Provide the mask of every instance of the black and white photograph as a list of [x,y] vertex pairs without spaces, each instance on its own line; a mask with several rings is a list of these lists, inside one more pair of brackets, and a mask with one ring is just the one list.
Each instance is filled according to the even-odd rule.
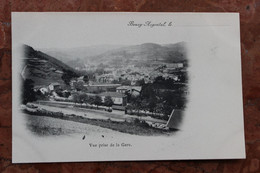
[[51,162],[150,160],[241,158],[245,158],[243,120],[240,47],[239,36],[239,19],[237,14],[191,13],[54,13],[13,12],[12,17],[12,34],[13,112],[13,163]]
[[[185,108],[186,98],[188,91],[187,69],[188,63],[184,41],[176,44],[161,45],[153,43],[145,43],[140,45],[126,46],[96,46],[84,48],[61,50],[50,49],[45,51],[38,51],[27,45],[23,45],[24,57],[23,67],[21,73],[21,82],[22,88],[21,102],[22,112],[28,117],[28,128],[37,135],[66,135],[72,133],[91,133],[91,131],[85,132],[81,129],[65,127],[63,122],[58,119],[83,123],[92,125],[99,127],[110,129],[114,131],[136,135],[169,135],[173,131],[178,130],[177,126],[181,120],[181,115]],[[92,52],[91,57],[88,57],[88,52]],[[44,116],[45,121],[41,121]]]

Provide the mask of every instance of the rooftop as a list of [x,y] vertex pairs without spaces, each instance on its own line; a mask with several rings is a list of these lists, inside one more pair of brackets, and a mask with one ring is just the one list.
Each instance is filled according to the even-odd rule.
[[115,92],[102,92],[104,93],[100,93],[99,96],[107,96],[121,98],[125,97],[125,95],[121,93]]
[[95,84],[93,85],[85,85],[83,86],[92,87],[112,87],[121,86],[121,84]]
[[119,87],[115,88],[117,89],[126,90],[131,88],[131,86],[121,86]]
[[41,85],[39,86],[34,86],[34,89],[46,88],[46,86]]
[[55,83],[51,83],[48,85],[54,85],[52,86],[61,85],[57,82],[53,82]]
[[140,92],[142,88],[141,86],[132,86],[132,89],[136,90]]
[[115,88],[118,90],[129,90],[133,89],[137,91],[141,91],[142,87],[140,86],[122,86]]

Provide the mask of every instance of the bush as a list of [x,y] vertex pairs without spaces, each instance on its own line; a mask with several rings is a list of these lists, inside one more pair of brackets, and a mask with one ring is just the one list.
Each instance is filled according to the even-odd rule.
[[140,126],[145,127],[150,127],[150,125],[145,121],[140,121]]
[[60,117],[60,118],[64,117],[64,114],[61,112],[54,112],[48,111],[44,109],[37,109],[36,112],[32,112],[28,110],[25,109],[24,112],[32,115],[45,116],[56,117]]
[[141,121],[137,118],[134,119],[134,124],[139,124],[140,122]]
[[141,126],[142,127],[150,127],[150,126],[146,121],[138,119],[139,118],[135,118],[134,120],[134,124],[137,125]]

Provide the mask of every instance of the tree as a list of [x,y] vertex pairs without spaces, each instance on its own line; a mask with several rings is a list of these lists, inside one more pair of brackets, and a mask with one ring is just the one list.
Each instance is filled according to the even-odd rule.
[[113,100],[112,100],[111,96],[106,96],[104,99],[104,105],[110,107],[114,104]]
[[96,73],[99,75],[101,75],[105,73],[104,69],[102,68],[97,68],[95,72]]
[[81,105],[82,104],[86,102],[87,99],[88,101],[88,97],[87,94],[83,93],[82,93],[80,94],[79,95],[78,101]]
[[94,104],[97,105],[97,109],[98,107],[98,106],[102,104],[102,98],[100,96],[96,95],[94,99]]
[[119,84],[120,82],[119,81],[114,79],[112,82],[112,84]]
[[86,83],[90,82],[89,81],[89,77],[90,76],[86,75],[83,77],[83,81]]
[[163,112],[164,108],[164,104],[160,102],[161,103],[157,103],[155,108],[156,112],[161,113]]
[[93,96],[89,96],[87,100],[86,99],[86,103],[91,104],[89,105],[93,105],[95,101],[95,98]]
[[156,108],[156,98],[151,98],[153,99],[149,99],[148,108],[150,113],[151,111],[151,113],[155,112]]
[[63,92],[63,97],[67,98],[72,94],[68,91],[64,91],[66,92]]
[[156,91],[155,93],[154,85],[152,84],[147,84],[145,85],[144,85],[141,91],[141,94],[140,92],[141,97],[146,98],[148,98],[156,96]]
[[36,99],[36,94],[34,90],[33,91],[34,85],[34,81],[30,79],[25,79],[23,83],[22,90],[22,103],[25,104],[29,102],[35,101]]
[[36,92],[35,93],[36,100],[43,100],[47,99],[47,94],[46,93],[44,94],[39,90]]
[[55,91],[59,97],[63,97],[62,89],[58,89]]
[[74,82],[73,84],[76,90],[79,91],[84,90],[84,83],[81,81],[77,81],[79,82]]
[[72,96],[72,99],[75,104],[78,103],[79,103],[79,95],[80,94],[76,93]]
[[146,112],[148,109],[148,103],[149,105],[148,99],[142,99],[141,101],[141,105],[140,106],[141,110],[142,110]]
[[137,109],[138,113],[139,116],[139,112],[141,108],[141,104],[142,100],[140,97],[136,97],[132,99],[132,104],[135,110]]
[[71,80],[73,77],[73,76],[67,73],[64,73],[61,77],[65,84],[68,85],[69,85]]
[[131,81],[129,80],[124,80],[120,83],[123,85],[131,85]]
[[144,79],[140,79],[142,80],[138,80],[135,85],[137,86],[141,86],[145,85],[145,83]]
[[128,89],[125,93],[127,100],[128,103],[132,102],[132,97],[133,97],[129,90]]

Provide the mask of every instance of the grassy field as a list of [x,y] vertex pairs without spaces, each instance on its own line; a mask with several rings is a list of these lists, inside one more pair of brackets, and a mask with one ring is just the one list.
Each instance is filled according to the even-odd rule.
[[[86,124],[88,124],[105,128],[120,132],[125,133],[136,135],[148,136],[169,135],[173,133],[173,131],[159,129],[149,126],[146,122],[136,119],[135,121],[129,122],[120,122],[112,121],[109,119],[105,120],[97,119],[91,119],[79,116],[73,115],[75,114],[65,115],[60,112],[52,112],[45,110],[42,109],[35,112],[31,112],[26,109],[22,111],[26,114],[40,116],[51,117],[64,120],[78,122]],[[67,131],[63,131],[65,130],[61,127],[57,127],[53,128],[33,123],[30,125],[31,130],[35,131],[39,134],[48,132],[49,133],[55,135],[57,135],[69,133],[73,133],[74,132],[69,130]]]
[[109,129],[105,128],[101,128],[101,127],[83,123],[72,121],[65,120],[48,116],[41,116],[23,113],[22,114],[24,118],[25,116],[26,122],[26,126],[29,131],[30,132],[35,135],[41,137],[50,137],[65,136],[69,136],[84,137],[82,136],[90,137],[94,137],[95,139],[100,138],[108,138],[113,139],[114,136],[125,136],[126,134]]

